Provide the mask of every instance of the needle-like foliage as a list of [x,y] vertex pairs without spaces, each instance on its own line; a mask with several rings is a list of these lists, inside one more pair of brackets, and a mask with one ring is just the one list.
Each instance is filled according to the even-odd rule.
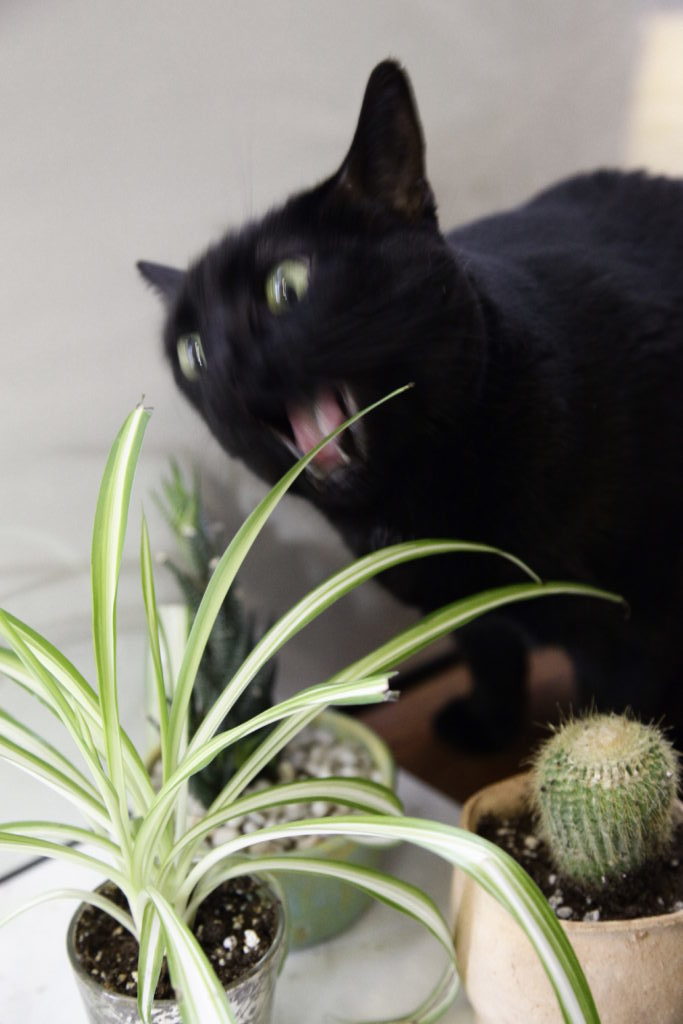
[[[164,563],[173,574],[192,616],[196,613],[223,548],[218,531],[208,524],[204,510],[198,473],[194,474],[192,485],[188,486],[177,463],[172,461],[169,474],[162,482],[156,501],[174,536],[178,554],[164,556]],[[254,615],[245,608],[237,587],[233,585],[226,595],[209,636],[192,689],[189,711],[188,731],[192,735],[253,648],[259,635]],[[241,766],[263,737],[252,734],[224,749],[203,769],[190,779],[190,790],[204,806],[209,806],[227,781]],[[218,731],[223,732],[248,721],[272,705],[276,665],[274,658],[255,673],[250,683],[220,724]]]

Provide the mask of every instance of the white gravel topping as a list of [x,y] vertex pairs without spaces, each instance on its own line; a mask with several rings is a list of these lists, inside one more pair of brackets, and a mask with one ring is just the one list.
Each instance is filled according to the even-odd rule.
[[[322,725],[313,725],[305,729],[284,748],[277,761],[277,782],[291,782],[297,780],[335,776],[356,777],[382,782],[381,773],[364,744],[347,738],[339,739],[332,730]],[[325,817],[349,812],[349,808],[320,800],[307,804],[302,803],[282,805],[234,819],[214,831],[209,839],[214,846],[240,835],[250,834],[264,827],[287,823],[309,817]],[[257,854],[277,853],[286,850],[305,850],[322,841],[320,837],[304,836],[294,839],[271,841],[257,844],[250,848]],[[188,810],[191,820],[199,820],[205,813],[203,806],[190,794],[188,800]],[[270,787],[272,783],[259,779],[244,790],[244,796]]]

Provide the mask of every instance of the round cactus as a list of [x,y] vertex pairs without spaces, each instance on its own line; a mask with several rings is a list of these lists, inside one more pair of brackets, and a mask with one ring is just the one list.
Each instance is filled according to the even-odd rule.
[[544,744],[534,759],[532,778],[533,797],[540,834],[547,844],[559,872],[583,889],[594,889],[636,871],[665,853],[672,839],[678,775],[678,759],[674,749],[657,728],[623,716],[596,714],[567,722]]

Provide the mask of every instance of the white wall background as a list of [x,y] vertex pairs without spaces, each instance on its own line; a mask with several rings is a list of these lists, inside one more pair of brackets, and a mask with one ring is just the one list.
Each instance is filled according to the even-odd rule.
[[[219,233],[334,169],[350,141],[367,75],[376,62],[390,54],[401,58],[411,74],[425,126],[429,170],[445,226],[524,198],[537,188],[577,169],[622,162],[638,51],[638,6],[634,0],[317,0],[197,0],[1,0],[0,9],[0,337],[2,352],[0,420],[0,602],[83,655],[89,623],[87,573],[90,527],[99,477],[110,442],[123,418],[143,393],[156,410],[148,432],[137,492],[142,500],[156,484],[170,454],[204,465],[214,511],[233,525],[262,492],[261,486],[225,458],[175,391],[159,350],[160,307],[138,279],[133,262],[142,257],[183,264]],[[278,514],[246,572],[246,585],[251,601],[270,613],[343,560],[343,551],[319,516],[293,499]],[[284,660],[286,688],[314,681],[410,615],[372,589],[337,611]],[[132,568],[124,588],[120,621],[133,638],[141,622]],[[129,682],[131,713],[139,713],[141,651],[134,644]]]

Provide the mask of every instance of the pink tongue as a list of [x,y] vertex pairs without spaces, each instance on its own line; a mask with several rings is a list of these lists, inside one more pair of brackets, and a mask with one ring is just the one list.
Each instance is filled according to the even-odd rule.
[[[339,426],[344,421],[345,416],[338,402],[330,390],[319,394],[312,406],[300,407],[289,406],[287,411],[297,447],[304,453],[307,453],[314,447],[321,442],[324,437]],[[328,443],[313,459],[313,464],[322,470],[329,471],[345,461],[343,453],[335,440]]]

